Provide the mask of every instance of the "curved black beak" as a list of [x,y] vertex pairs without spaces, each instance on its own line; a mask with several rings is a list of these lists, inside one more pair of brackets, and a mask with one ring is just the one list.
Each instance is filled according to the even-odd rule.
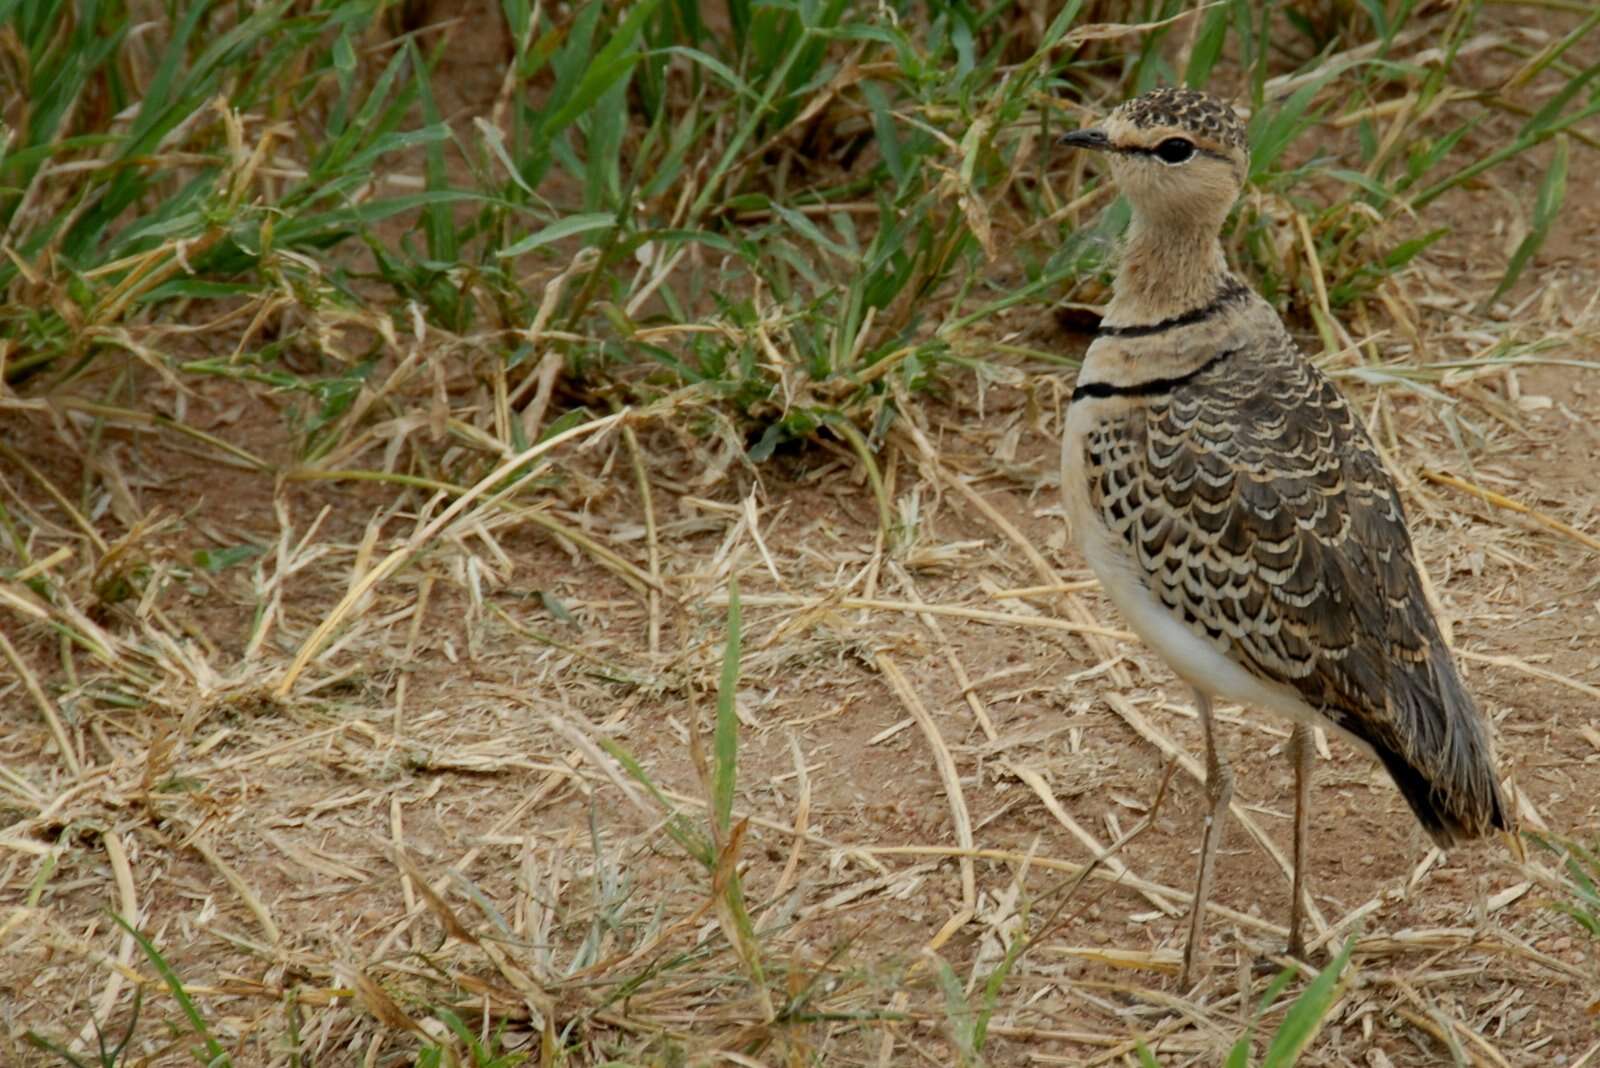
[[1080,148],[1105,151],[1112,147],[1109,138],[1103,130],[1095,127],[1086,127],[1065,134],[1061,139],[1060,144]]

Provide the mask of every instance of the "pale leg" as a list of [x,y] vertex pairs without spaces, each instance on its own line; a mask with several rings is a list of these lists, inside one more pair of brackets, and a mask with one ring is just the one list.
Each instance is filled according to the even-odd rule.
[[1210,698],[1196,690],[1197,709],[1203,732],[1206,751],[1206,793],[1211,807],[1205,819],[1198,876],[1192,907],[1188,942],[1185,949],[1180,985],[1187,988],[1193,975],[1195,963],[1200,954],[1204,913],[1210,892],[1216,851],[1224,818],[1227,812],[1233,789],[1232,771],[1217,752]]
[[1295,770],[1294,864],[1289,925],[1288,956],[1305,960],[1305,947],[1301,933],[1303,916],[1304,884],[1308,853],[1310,792],[1315,754],[1311,727],[1302,723],[1296,723],[1289,744],[1288,753]]

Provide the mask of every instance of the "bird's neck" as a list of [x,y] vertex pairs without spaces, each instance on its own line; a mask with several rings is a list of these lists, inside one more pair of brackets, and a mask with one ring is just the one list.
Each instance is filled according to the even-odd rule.
[[1150,220],[1136,213],[1122,247],[1112,298],[1104,314],[1107,324],[1132,325],[1156,322],[1186,313],[1211,301],[1229,276],[1219,236],[1220,224],[1208,219]]

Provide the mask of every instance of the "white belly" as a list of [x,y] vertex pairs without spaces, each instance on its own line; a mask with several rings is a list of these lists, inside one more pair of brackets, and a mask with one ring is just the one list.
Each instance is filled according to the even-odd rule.
[[1188,628],[1147,586],[1142,568],[1125,542],[1107,527],[1092,502],[1084,467],[1084,435],[1103,417],[1101,405],[1122,403],[1088,398],[1071,406],[1063,439],[1062,482],[1066,508],[1075,541],[1091,569],[1130,627],[1187,683],[1210,696],[1269,710],[1294,720],[1325,727],[1332,724],[1298,697],[1291,688],[1261,679],[1217,649],[1210,641]]

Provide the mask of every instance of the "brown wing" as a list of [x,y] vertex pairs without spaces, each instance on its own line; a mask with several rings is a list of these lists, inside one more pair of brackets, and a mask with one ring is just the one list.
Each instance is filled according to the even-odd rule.
[[1093,496],[1107,522],[1126,539],[1152,590],[1194,633],[1263,679],[1289,686],[1330,721],[1372,745],[1424,826],[1443,844],[1506,826],[1487,734],[1425,601],[1399,496],[1353,412],[1330,381],[1296,353],[1286,334],[1264,349],[1240,351],[1134,413],[1120,435],[1106,438]]

